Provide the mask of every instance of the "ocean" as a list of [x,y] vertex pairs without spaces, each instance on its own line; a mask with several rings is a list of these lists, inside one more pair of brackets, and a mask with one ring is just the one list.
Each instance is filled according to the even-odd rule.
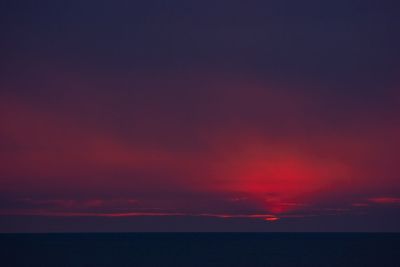
[[389,266],[400,266],[400,233],[394,233],[62,233],[58,234],[0,234],[0,266],[59,267],[145,267],[149,266],[198,267],[216,266],[245,267],[270,266],[274,267],[307,266],[339,266],[343,267],[370,266],[382,267]]

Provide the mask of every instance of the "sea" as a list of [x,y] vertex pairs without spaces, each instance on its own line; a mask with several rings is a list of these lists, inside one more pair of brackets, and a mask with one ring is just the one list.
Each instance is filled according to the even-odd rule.
[[269,266],[274,267],[309,266],[338,266],[345,267],[370,266],[383,267],[387,266],[400,267],[400,233],[52,233],[50,234],[0,234],[0,266],[9,267],[15,266],[46,267],[50,266],[61,267],[146,267],[150,266],[197,267],[217,266],[244,267]]

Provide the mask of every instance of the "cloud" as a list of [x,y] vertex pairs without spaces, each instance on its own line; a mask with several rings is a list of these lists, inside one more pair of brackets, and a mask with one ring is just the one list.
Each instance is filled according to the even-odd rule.
[[0,215],[5,216],[34,216],[57,217],[107,217],[112,218],[135,217],[206,217],[210,218],[231,219],[260,219],[268,221],[275,221],[280,219],[274,215],[268,214],[238,214],[216,213],[196,213],[174,212],[164,211],[166,212],[142,211],[120,212],[99,212],[69,211],[55,211],[39,209],[38,210],[32,209],[30,210],[17,210],[6,212],[0,212]]
[[400,204],[400,198],[394,197],[377,197],[373,198],[369,198],[368,200],[372,203],[379,204]]
[[367,203],[352,203],[352,206],[355,207],[367,207],[370,205]]

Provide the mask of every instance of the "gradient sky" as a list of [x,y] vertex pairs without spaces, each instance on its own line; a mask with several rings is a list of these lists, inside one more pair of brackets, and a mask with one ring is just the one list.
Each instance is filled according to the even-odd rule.
[[330,1],[267,0],[259,1],[89,1],[5,1],[1,3],[0,86],[0,232],[95,231],[400,231],[400,20],[397,1],[342,0]]

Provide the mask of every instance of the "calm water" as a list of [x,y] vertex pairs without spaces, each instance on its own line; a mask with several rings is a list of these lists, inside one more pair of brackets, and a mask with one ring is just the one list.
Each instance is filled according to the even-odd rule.
[[147,233],[91,234],[0,234],[1,256],[1,266],[81,266],[90,267],[127,266],[131,267],[154,266],[194,267],[199,266],[236,266],[245,267],[268,266],[375,266],[379,267],[390,266],[400,266],[400,234],[330,233]]

